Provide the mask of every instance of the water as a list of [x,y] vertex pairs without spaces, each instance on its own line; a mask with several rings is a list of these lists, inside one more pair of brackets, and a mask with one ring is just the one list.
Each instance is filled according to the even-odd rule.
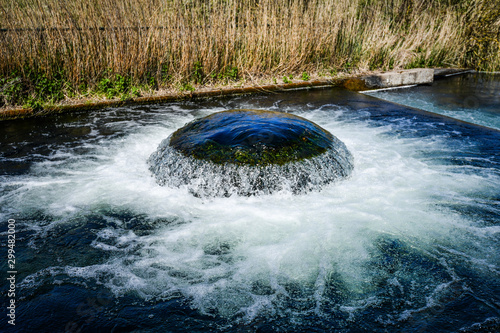
[[348,176],[352,170],[352,156],[343,143],[331,134],[308,120],[288,113],[257,110],[232,110],[214,113],[209,116],[200,118],[183,127],[161,142],[158,148],[148,159],[150,170],[157,179],[158,184],[173,187],[186,186],[193,195],[200,197],[205,196],[257,195],[283,191],[297,194],[320,189],[324,185]]
[[[100,331],[141,332],[228,331],[254,332],[327,331],[350,332],[443,332],[497,330],[500,324],[499,267],[500,132],[337,89],[158,105],[121,108],[42,119],[0,123],[0,213],[2,246],[7,242],[7,219],[16,219],[17,318],[16,328],[1,322],[5,332],[91,332]],[[196,198],[185,188],[159,187],[148,169],[147,159],[163,139],[192,119],[235,107],[291,112],[315,122],[343,141],[354,157],[354,168],[349,178],[299,196],[286,191],[252,197]],[[2,285],[2,308],[7,307],[7,285]],[[6,263],[2,262],[1,272],[7,272]]]
[[472,73],[460,75],[437,80],[430,86],[419,86],[406,89],[400,89],[370,92],[366,92],[367,94],[393,102],[398,103],[451,117],[476,124],[489,127],[500,130],[500,74]]

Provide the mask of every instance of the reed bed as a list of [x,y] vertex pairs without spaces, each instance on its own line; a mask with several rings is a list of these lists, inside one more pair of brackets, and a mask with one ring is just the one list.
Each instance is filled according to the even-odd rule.
[[202,86],[265,78],[298,77],[308,78],[309,74],[332,75],[341,71],[364,71],[436,66],[470,67],[489,71],[500,70],[500,10],[497,1],[479,0],[190,0],[0,0],[0,106],[22,104],[37,107],[44,103],[54,103],[63,99],[99,94],[108,98],[125,97],[159,89],[192,90]]

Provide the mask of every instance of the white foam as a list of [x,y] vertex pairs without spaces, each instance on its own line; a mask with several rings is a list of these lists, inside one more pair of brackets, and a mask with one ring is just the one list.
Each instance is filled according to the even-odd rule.
[[[23,283],[27,285],[41,276],[64,273],[71,277],[97,280],[119,295],[133,291],[145,298],[167,299],[179,292],[190,300],[194,307],[207,314],[217,313],[228,318],[240,314],[249,320],[264,312],[275,313],[281,300],[296,296],[290,295],[291,285],[310,288],[311,310],[320,313],[325,297],[327,280],[335,273],[349,293],[363,295],[372,289],[374,276],[369,264],[377,250],[376,243],[382,238],[398,239],[417,251],[433,251],[437,243],[449,248],[459,247],[467,238],[472,221],[441,206],[446,203],[466,199],[471,193],[480,192],[492,176],[498,185],[498,176],[461,173],[452,166],[442,165],[424,157],[420,152],[443,152],[447,150],[445,137],[403,138],[391,134],[391,126],[374,127],[363,121],[341,121],[341,114],[348,111],[336,108],[334,118],[324,108],[300,114],[323,126],[344,142],[354,156],[355,166],[350,179],[304,195],[293,195],[287,192],[252,197],[208,198],[194,198],[185,188],[159,187],[148,170],[147,159],[163,139],[193,117],[187,115],[179,116],[167,126],[152,126],[140,128],[123,138],[113,140],[96,149],[91,161],[87,165],[84,155],[79,162],[67,165],[43,163],[44,173],[15,180],[21,187],[5,200],[23,210],[42,207],[50,214],[61,217],[58,223],[71,223],[71,216],[103,205],[147,215],[151,221],[158,218],[177,219],[183,222],[158,226],[152,233],[140,236],[117,223],[100,231],[91,246],[113,253],[108,261],[95,266],[49,268],[28,277]],[[371,296],[356,303],[345,304],[339,309],[351,315],[380,301]],[[396,278],[391,278],[392,285],[403,292],[403,287]],[[495,227],[483,232],[491,234],[499,232]],[[402,320],[411,312],[401,313]]]

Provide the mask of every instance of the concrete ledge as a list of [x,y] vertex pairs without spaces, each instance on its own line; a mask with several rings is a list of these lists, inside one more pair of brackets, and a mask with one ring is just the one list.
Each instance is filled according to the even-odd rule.
[[434,76],[434,69],[412,69],[410,70],[405,70],[394,72],[388,72],[380,74],[367,76],[364,77],[365,83],[368,88],[387,88],[406,85],[421,84],[429,84],[433,82]]
[[100,109],[110,107],[116,107],[128,105],[132,105],[155,104],[165,102],[214,97],[240,95],[267,92],[278,92],[327,87],[342,86],[346,79],[321,79],[308,81],[283,84],[276,84],[260,86],[241,87],[239,88],[232,87],[217,89],[178,93],[155,96],[141,97],[132,98],[125,100],[110,100],[76,104],[58,105],[47,107],[41,110],[36,110],[29,108],[22,108],[0,111],[0,121],[4,120],[35,117],[75,111]]
[[434,72],[434,80],[436,80],[446,78],[452,76],[465,74],[470,73],[474,73],[478,72],[472,69],[467,69],[447,68],[441,68],[439,69],[435,69]]
[[368,75],[350,79],[348,79],[344,85],[347,89],[351,90],[360,91],[372,89],[377,89],[420,84],[431,84],[434,79],[434,69],[411,69],[409,70],[402,70]]
[[199,90],[199,91],[179,93],[145,97],[140,97],[123,100],[114,100],[98,101],[76,104],[57,105],[46,108],[42,110],[35,110],[27,108],[22,108],[0,111],[0,121],[11,119],[43,116],[58,113],[114,107],[127,105],[150,104],[181,100],[235,95],[256,93],[263,92],[278,92],[302,89],[307,89],[338,86],[355,91],[396,87],[401,86],[423,84],[430,84],[437,78],[471,72],[470,70],[464,69],[409,69],[375,74],[355,76],[345,78],[323,79],[283,84],[276,84],[261,86],[253,86],[236,88],[232,87],[217,89]]

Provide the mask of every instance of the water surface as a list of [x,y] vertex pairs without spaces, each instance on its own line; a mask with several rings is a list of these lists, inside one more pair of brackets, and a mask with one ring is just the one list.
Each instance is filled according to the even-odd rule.
[[425,85],[403,89],[399,89],[369,92],[365,92],[368,94],[386,100],[444,115],[476,124],[489,127],[500,130],[500,74],[478,73],[469,73],[462,75],[455,75],[436,80],[431,86]]
[[[481,328],[497,329],[500,322],[499,266],[500,132],[339,89],[330,89],[113,109],[30,120],[0,122],[0,238],[3,246],[7,240],[7,219],[17,220],[17,324],[14,328],[1,321],[4,332],[92,332],[101,331],[138,332],[230,331],[253,332],[391,332],[410,331],[471,332]],[[344,142],[355,160],[351,177],[306,194],[296,195],[286,191],[253,197],[196,198],[185,188],[158,187],[148,168],[147,159],[163,139],[193,119],[219,111],[238,108],[291,112],[317,123]],[[2,284],[2,307],[7,307],[7,288]]]

